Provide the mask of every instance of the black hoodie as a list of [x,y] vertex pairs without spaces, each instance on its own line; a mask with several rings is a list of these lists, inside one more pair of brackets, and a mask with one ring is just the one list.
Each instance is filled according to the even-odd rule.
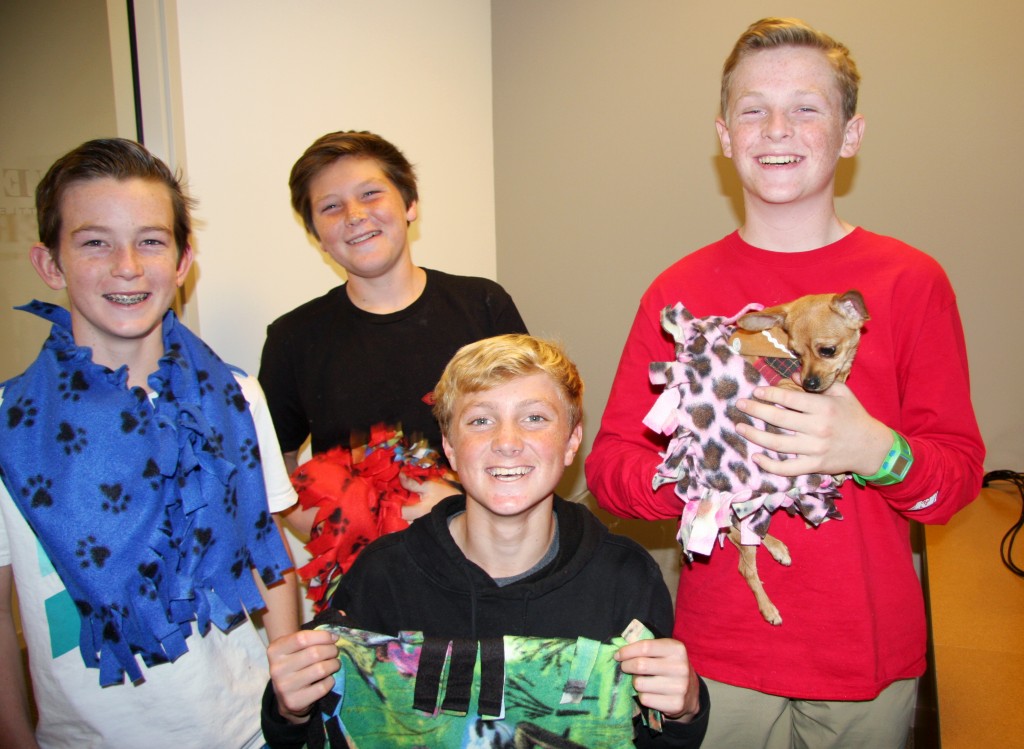
[[[422,631],[428,636],[477,639],[509,635],[572,638],[581,636],[604,641],[620,634],[632,619],[639,619],[657,636],[670,636],[673,620],[672,602],[658,565],[640,545],[625,537],[614,535],[584,506],[555,497],[554,506],[558,522],[559,551],[552,562],[530,576],[501,587],[481,568],[468,560],[456,544],[447,527],[452,516],[465,510],[466,500],[462,495],[448,498],[406,530],[379,538],[364,550],[342,580],[331,602],[362,629],[394,635],[403,630]],[[706,687],[701,683],[701,712],[689,725],[666,721],[664,734],[652,735],[640,725],[637,747],[699,747],[705,733],[709,709]],[[294,746],[283,735],[270,688],[264,712],[264,736],[273,749]]]

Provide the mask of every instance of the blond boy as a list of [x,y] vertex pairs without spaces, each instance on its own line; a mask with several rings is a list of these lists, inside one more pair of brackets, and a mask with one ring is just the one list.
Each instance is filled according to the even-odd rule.
[[[558,347],[526,335],[498,336],[462,347],[448,365],[436,387],[435,413],[442,430],[444,449],[466,492],[447,498],[405,531],[382,538],[366,549],[343,580],[332,602],[362,628],[385,633],[419,629],[427,635],[476,639],[505,635],[610,638],[635,617],[662,634],[671,628],[671,602],[657,566],[644,550],[629,539],[612,535],[586,508],[555,496],[555,487],[578,450],[582,435],[582,382],[575,366]],[[681,643],[668,637],[626,645],[616,654],[624,672],[632,674],[641,704],[660,710],[668,719],[660,735],[640,726],[636,746],[697,747],[702,740],[709,710],[706,695]],[[331,632],[301,631],[270,644],[272,683],[263,723],[271,746],[291,746],[286,735],[302,734],[285,723],[304,723],[315,701],[330,690],[338,662]],[[282,730],[275,738],[270,724]]]

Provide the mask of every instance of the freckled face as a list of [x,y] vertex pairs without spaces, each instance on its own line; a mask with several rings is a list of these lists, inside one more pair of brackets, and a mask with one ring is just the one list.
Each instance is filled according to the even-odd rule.
[[832,67],[824,53],[813,48],[783,47],[756,52],[747,56],[735,67],[725,119],[716,121],[724,155],[733,160],[747,199],[773,204],[795,203],[805,200],[832,200],[834,174],[838,158],[856,155],[863,131],[863,118],[858,114],[844,124],[840,90]]
[[468,502],[495,516],[507,517],[528,513],[538,508],[548,513],[555,489],[567,466],[571,464],[582,440],[582,426],[570,427],[566,406],[553,379],[544,372],[513,379],[489,390],[463,396],[457,401],[450,434],[443,441],[444,450],[466,491]]
[[322,170],[309,184],[313,223],[325,251],[352,276],[369,279],[385,276],[401,263],[411,263],[407,236],[408,224],[417,218],[417,204],[406,206],[400,193],[375,160],[361,157],[342,157]]
[[162,351],[161,321],[173,303],[177,289],[183,284],[192,260],[191,247],[184,248],[179,262],[173,231],[173,209],[169,188],[159,182],[135,178],[124,180],[104,178],[73,183],[66,191],[62,201],[59,264],[41,244],[32,248],[31,258],[39,274],[51,289],[67,288],[75,343],[93,348],[101,362],[104,351],[123,350],[125,345],[153,346],[159,356]]

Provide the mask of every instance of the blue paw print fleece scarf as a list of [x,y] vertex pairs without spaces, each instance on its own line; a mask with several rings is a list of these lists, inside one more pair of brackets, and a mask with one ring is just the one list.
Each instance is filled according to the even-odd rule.
[[125,672],[134,681],[142,676],[135,653],[148,665],[172,661],[186,652],[193,621],[204,636],[212,624],[225,631],[245,620],[247,611],[264,607],[250,569],[255,567],[266,584],[274,583],[291,564],[268,510],[255,428],[245,400],[230,368],[169,311],[163,321],[164,356],[147,383],[160,396],[152,402],[143,388],[129,388],[127,367],[114,371],[93,363],[91,349],[74,345],[69,312],[63,308],[36,301],[22,308],[54,323],[38,358],[25,373],[6,384],[0,414],[0,476],[62,579],[81,616],[80,649],[87,666],[99,668],[101,685],[123,682]]

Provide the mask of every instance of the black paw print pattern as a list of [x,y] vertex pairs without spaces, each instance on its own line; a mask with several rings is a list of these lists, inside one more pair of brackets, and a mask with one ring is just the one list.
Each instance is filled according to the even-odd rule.
[[167,538],[167,542],[170,549],[177,553],[184,547],[181,536],[176,534],[173,529],[169,518],[165,517],[161,523],[160,530]]
[[354,541],[353,540],[351,554],[357,554],[371,542],[371,539],[364,535],[360,535]]
[[247,549],[240,549],[235,552],[234,561],[231,566],[231,574],[236,580],[240,578],[245,571],[251,566],[251,559]]
[[119,643],[122,639],[118,628],[114,621],[122,621],[128,617],[128,610],[124,605],[112,604],[108,606],[101,607],[100,613],[105,623],[103,629],[103,637],[104,641],[112,643]]
[[177,404],[178,400],[171,384],[168,382],[164,388],[160,392],[160,400],[169,405]]
[[203,449],[215,457],[222,458],[225,454],[223,449],[224,437],[223,433],[211,425],[209,437],[203,446]]
[[115,484],[100,484],[99,488],[105,498],[101,503],[101,509],[105,512],[109,512],[116,515],[127,510],[132,498],[129,494],[125,493],[122,485],[119,483]]
[[169,346],[166,356],[173,365],[179,367],[186,372],[191,368],[188,359],[182,353],[182,344],[177,342],[173,342]]
[[250,469],[254,469],[260,465],[260,453],[258,444],[253,438],[247,438],[242,444],[242,456],[246,466]]
[[203,556],[209,548],[217,542],[213,537],[213,532],[212,528],[203,528],[201,527],[194,530],[192,536],[193,538],[192,551],[195,555]]
[[89,390],[89,385],[82,370],[78,369],[71,372],[61,371],[59,377],[61,381],[58,385],[58,390],[64,400],[79,401],[82,392]]
[[213,383],[210,382],[210,373],[206,370],[197,370],[197,378],[199,390],[201,394],[207,394],[211,393],[215,390]]
[[225,405],[232,406],[240,413],[244,411],[247,407],[247,403],[236,381],[232,380],[229,384],[224,387],[223,392],[225,399]]
[[55,306],[34,299],[24,305],[24,309],[42,317],[49,319],[53,319],[61,311]]
[[237,489],[234,487],[228,487],[225,491],[223,502],[226,514],[233,518],[237,517],[239,505]]
[[142,577],[149,581],[139,584],[139,594],[153,601],[157,600],[157,589],[162,580],[158,562],[140,563],[136,569]]
[[13,429],[20,426],[31,427],[35,425],[38,414],[38,409],[35,404],[35,400],[31,398],[19,397],[12,406],[8,409],[7,420],[9,429]]
[[149,458],[143,471],[142,477],[149,482],[150,487],[154,490],[158,490],[162,481],[162,476],[158,464],[151,458]]
[[[61,350],[57,350],[55,354],[57,361],[63,363],[69,362],[73,360],[75,356],[74,351]],[[61,341],[59,337],[55,337],[52,333],[48,338],[48,342],[56,342],[56,345],[61,345]]]
[[260,512],[260,514],[255,524],[257,541],[261,541],[265,539],[269,536],[271,530],[275,528],[273,521],[269,513],[265,510]]
[[61,422],[58,433],[56,437],[57,442],[63,447],[64,452],[68,455],[75,453],[81,453],[84,448],[88,443],[85,430],[81,428],[75,427],[67,422]]
[[103,640],[107,642],[116,643],[120,643],[121,639],[120,633],[113,622],[108,621],[104,624],[103,631]]
[[350,519],[346,516],[344,516],[340,507],[333,510],[327,521],[327,526],[333,528],[337,528],[337,535],[343,535],[347,532],[350,523]]
[[102,606],[97,609],[87,600],[74,599],[74,603],[82,620],[91,620],[95,611],[104,623],[102,636],[104,641],[117,644],[121,641],[121,636],[117,627],[112,620],[115,613],[122,620],[128,617],[128,608],[114,604],[110,606]]
[[150,415],[147,410],[143,409],[137,412],[126,410],[122,411],[120,415],[121,421],[121,431],[126,434],[136,433],[141,436],[145,436],[150,420]]
[[86,569],[92,566],[102,569],[111,553],[107,547],[98,545],[96,537],[91,535],[78,541],[75,555],[79,560],[79,564],[81,568]]
[[39,474],[28,478],[25,486],[20,489],[21,495],[25,498],[30,498],[30,504],[32,508],[49,507],[53,506],[53,497],[48,490],[52,489],[52,480]]

